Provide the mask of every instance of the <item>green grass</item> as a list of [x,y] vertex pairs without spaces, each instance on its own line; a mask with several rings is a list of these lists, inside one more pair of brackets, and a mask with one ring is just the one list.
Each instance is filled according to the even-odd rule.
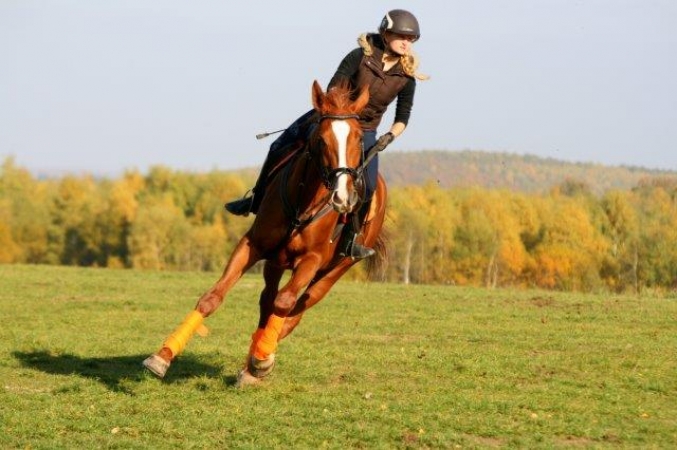
[[294,334],[280,344],[277,369],[262,387],[239,390],[233,386],[257,320],[261,278],[247,275],[233,290],[219,311],[205,322],[212,334],[205,338],[195,337],[162,381],[145,372],[140,365],[191,310],[200,294],[216,280],[217,274],[152,272],[10,265],[0,267],[0,448],[370,448],[674,448],[677,443],[677,300],[545,292],[340,282],[324,301],[308,312]]

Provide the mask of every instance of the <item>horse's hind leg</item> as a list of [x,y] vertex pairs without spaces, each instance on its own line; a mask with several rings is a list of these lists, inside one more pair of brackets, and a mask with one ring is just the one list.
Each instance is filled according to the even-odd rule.
[[[341,276],[355,263],[351,260],[346,258],[333,269],[324,274],[320,274],[310,283],[289,314],[283,318],[279,332],[276,338],[278,342],[290,334],[300,321],[305,311],[321,300]],[[273,370],[275,353],[271,353],[264,359],[258,359],[254,354],[257,342],[265,331],[264,327],[268,325],[266,315],[269,319],[272,313],[267,311],[265,317],[262,310],[261,322],[257,331],[252,337],[252,343],[245,368],[238,375],[237,387],[259,384],[261,379]]]
[[251,371],[259,365],[268,365],[277,348],[278,341],[287,317],[294,307],[300,290],[311,283],[317,272],[321,258],[317,253],[308,253],[297,264],[290,279],[276,295],[272,305],[272,313],[267,315],[263,329],[254,334],[252,344],[250,348],[251,356],[249,360],[248,367]]
[[191,311],[181,324],[168,336],[160,350],[143,361],[143,365],[160,378],[164,377],[172,360],[181,353],[194,333],[206,333],[206,329],[203,324],[204,319],[213,313],[221,304],[225,295],[249,268],[256,262],[261,259],[259,252],[252,246],[249,238],[246,234],[240,241],[226,266],[222,275],[212,288],[202,295],[193,311]]
[[[314,270],[309,270],[308,266],[313,265],[311,260],[306,267],[298,267],[296,272],[280,292],[275,292],[274,297],[272,289],[269,293],[271,297],[266,297],[265,303],[262,296],[262,306],[259,327],[252,337],[252,341],[245,367],[238,375],[237,386],[256,385],[273,370],[275,361],[275,351],[278,343],[284,336],[288,335],[301,319],[302,311],[292,316],[296,303],[296,298],[301,287],[307,285],[306,292],[310,291],[320,298],[326,293],[327,287],[321,295],[318,288],[313,289],[309,288],[317,282],[309,279]],[[277,287],[282,274],[281,270],[277,272],[271,271],[266,278],[266,285],[270,286],[274,280]],[[326,277],[319,275],[322,279]]]
[[347,258],[326,273],[320,274],[310,283],[298,300],[294,308],[286,319],[279,338],[281,340],[289,335],[298,324],[305,312],[311,307],[323,299],[332,287],[355,262]]
[[[289,314],[283,319],[277,340],[278,342],[290,334],[300,321],[305,311],[321,300],[340,277],[355,263],[351,259],[346,259],[327,273],[317,275],[315,279],[309,284]],[[261,379],[270,373],[274,369],[275,354],[271,353],[264,359],[258,359],[254,354],[257,342],[263,333],[270,317],[274,311],[274,305],[268,296],[264,309],[262,306],[259,327],[252,337],[252,342],[245,367],[238,375],[237,387],[259,384]],[[267,287],[270,282],[266,280]]]

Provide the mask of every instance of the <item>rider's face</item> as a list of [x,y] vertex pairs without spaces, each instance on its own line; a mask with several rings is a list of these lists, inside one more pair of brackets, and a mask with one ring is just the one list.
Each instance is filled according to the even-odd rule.
[[411,49],[413,43],[417,39],[413,36],[405,35],[389,32],[386,35],[386,40],[387,40],[389,49],[393,52],[399,55],[405,55],[409,53]]

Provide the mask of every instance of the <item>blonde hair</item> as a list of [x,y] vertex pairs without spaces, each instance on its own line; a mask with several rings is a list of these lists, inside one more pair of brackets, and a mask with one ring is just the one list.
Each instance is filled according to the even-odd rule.
[[[419,80],[428,80],[430,76],[417,72],[419,64],[419,57],[412,51],[408,54],[400,56],[400,62],[404,71],[407,75]],[[358,45],[362,48],[365,55],[370,57],[373,53],[373,50],[367,39],[368,33],[363,33],[357,38]]]

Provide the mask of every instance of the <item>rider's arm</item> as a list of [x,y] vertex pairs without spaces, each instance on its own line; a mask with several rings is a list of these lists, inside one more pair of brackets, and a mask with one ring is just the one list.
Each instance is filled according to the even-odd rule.
[[328,86],[329,90],[343,81],[349,83],[350,83],[353,77],[357,72],[363,56],[363,50],[360,48],[356,48],[345,56],[339,65]]
[[416,83],[414,79],[410,79],[399,94],[398,93],[394,122],[389,131],[391,133],[396,137],[402,134],[407,127],[411,112],[412,109]]
[[[403,127],[397,126],[400,134],[408,124],[408,123],[413,105],[416,86],[416,80],[410,77],[408,81],[398,95],[393,127],[395,127],[399,122]],[[391,128],[391,132],[396,136],[400,135]]]

